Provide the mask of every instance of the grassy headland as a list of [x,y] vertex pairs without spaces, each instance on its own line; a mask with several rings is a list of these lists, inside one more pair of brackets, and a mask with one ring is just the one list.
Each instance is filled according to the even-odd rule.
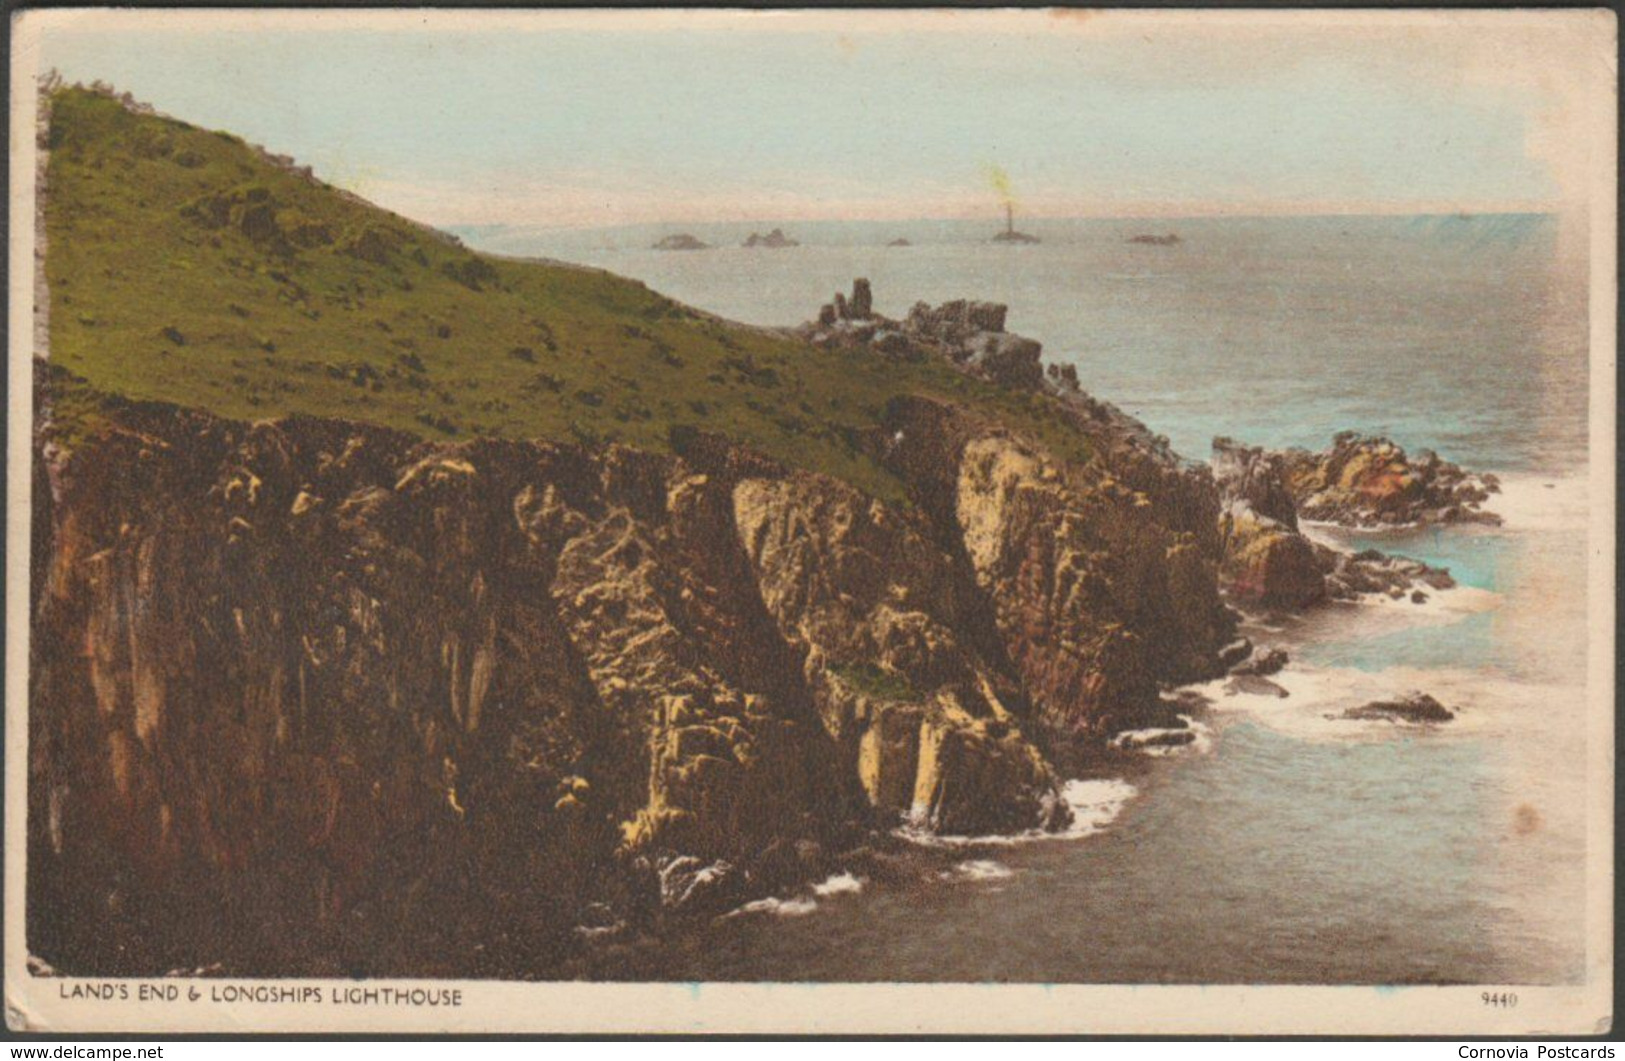
[[[901,485],[865,453],[859,441],[895,395],[924,394],[956,401],[1036,436],[1065,457],[1086,456],[1087,443],[1042,395],[1002,390],[936,362],[898,363],[858,351],[819,351],[795,338],[712,318],[655,293],[638,282],[597,270],[473,253],[449,237],[370,204],[232,136],[132,109],[103,93],[76,87],[55,90],[51,103],[45,200],[51,361],[82,377],[97,391],[185,405],[240,419],[267,419],[295,413],[367,421],[442,439],[484,436],[621,442],[658,451],[669,449],[671,429],[687,425],[726,435],[788,463],[837,476],[880,496],[899,496]],[[93,401],[56,401],[57,421],[72,438],[68,417],[93,415]]]

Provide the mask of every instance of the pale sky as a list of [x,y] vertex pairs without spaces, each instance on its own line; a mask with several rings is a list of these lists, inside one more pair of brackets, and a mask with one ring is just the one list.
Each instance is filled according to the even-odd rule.
[[1278,12],[1261,18],[1155,12],[1059,17],[1047,12],[913,13],[540,12],[448,15],[376,12],[358,26],[333,13],[44,12],[37,62],[75,80],[104,79],[180,119],[233,132],[311,165],[326,179],[430,224],[608,225],[628,222],[985,216],[998,211],[994,169],[1006,173],[1023,216],[1553,209],[1578,195],[1588,145],[1575,133],[1606,79],[1612,29],[1595,14],[1486,22],[1438,14]]

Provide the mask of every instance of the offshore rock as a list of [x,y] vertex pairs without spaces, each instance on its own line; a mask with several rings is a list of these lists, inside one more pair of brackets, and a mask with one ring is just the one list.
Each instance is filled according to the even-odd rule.
[[1281,453],[1287,483],[1302,518],[1356,527],[1419,524],[1479,523],[1499,526],[1502,518],[1482,507],[1500,488],[1496,476],[1473,474],[1425,449],[1413,458],[1389,439],[1344,432],[1335,436],[1329,449],[1315,454],[1298,448]]
[[1418,724],[1436,724],[1454,720],[1455,714],[1430,695],[1413,692],[1392,701],[1374,701],[1358,707],[1346,709],[1341,715],[1331,715],[1327,718],[1354,720],[1377,720]]
[[678,233],[665,236],[653,244],[651,249],[667,251],[686,251],[710,249],[711,245],[706,243],[689,233]]
[[800,246],[798,241],[790,238],[779,228],[774,228],[765,235],[753,231],[741,245],[747,248],[765,248],[774,249]]
[[1295,533],[1298,529],[1296,502],[1286,482],[1286,464],[1279,455],[1269,453],[1258,447],[1248,447],[1228,438],[1221,437],[1213,440],[1210,467],[1223,497],[1231,504],[1242,503],[1258,516],[1275,522]]
[[[1295,456],[1215,438],[1211,465],[1222,503],[1219,526],[1224,558],[1222,572],[1227,593],[1240,604],[1269,608],[1300,609],[1328,600],[1354,600],[1374,593],[1425,604],[1430,592],[1454,587],[1449,571],[1371,549],[1354,554],[1309,540],[1299,529],[1300,512],[1292,483]],[[1344,435],[1338,438],[1352,441],[1358,436]]]

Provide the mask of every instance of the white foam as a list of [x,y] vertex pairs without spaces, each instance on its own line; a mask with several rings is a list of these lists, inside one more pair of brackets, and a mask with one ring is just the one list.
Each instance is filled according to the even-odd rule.
[[832,876],[821,882],[812,886],[814,894],[823,897],[841,894],[854,894],[861,891],[863,887],[863,880],[848,872],[843,872]]
[[1311,539],[1327,543],[1335,540],[1335,535],[1340,533],[1359,534],[1377,534],[1414,529],[1422,524],[1414,520],[1400,523],[1376,522],[1352,524],[1329,520],[1310,519],[1300,516],[1298,520],[1300,532]]
[[941,848],[980,846],[1007,846],[1049,840],[1073,840],[1095,835],[1111,823],[1137,791],[1134,786],[1120,779],[1073,779],[1063,783],[1061,795],[1072,811],[1072,823],[1064,830],[1048,831],[1036,828],[1015,833],[972,836],[934,834],[916,825],[906,825],[894,831],[894,835],[921,846]]
[[[1212,749],[1211,728],[1187,715],[1176,716],[1187,724],[1183,729],[1151,727],[1120,732],[1114,736],[1111,742],[1114,747],[1134,751],[1142,755],[1153,757],[1162,757],[1180,753],[1204,754]],[[1189,733],[1193,736],[1189,742],[1177,744],[1146,744],[1140,743],[1169,734]]]
[[1352,603],[1359,607],[1387,612],[1385,619],[1404,619],[1407,625],[1412,622],[1429,625],[1454,622],[1471,615],[1496,609],[1504,598],[1497,592],[1473,586],[1458,585],[1448,589],[1436,590],[1420,586],[1428,596],[1424,602],[1418,603],[1411,600],[1408,594],[1395,599],[1385,593],[1365,594]]
[[585,939],[594,939],[619,933],[626,926],[621,922],[617,922],[611,925],[599,926],[576,926],[573,931],[578,936]]
[[1570,531],[1585,532],[1590,521],[1589,484],[1585,474],[1546,476],[1524,473],[1509,473],[1499,476],[1501,493],[1492,497],[1485,507],[1501,515],[1506,530]]
[[991,860],[968,860],[956,864],[952,869],[939,874],[944,879],[962,881],[988,881],[1008,879],[1013,876],[1013,871],[1001,863]]
[[[1414,627],[1447,625],[1501,607],[1505,599],[1501,593],[1476,587],[1459,585],[1445,590],[1424,589],[1429,598],[1421,603],[1412,602],[1408,596],[1396,600],[1384,594],[1366,594],[1352,601],[1330,601],[1286,618],[1285,629],[1267,629],[1251,621],[1244,621],[1240,630],[1258,640],[1278,641],[1290,650],[1294,644],[1342,641],[1353,637],[1372,638]],[[1214,688],[1222,690],[1224,678]]]
[[[1389,739],[1424,734],[1442,739],[1482,736],[1504,730],[1513,715],[1551,697],[1582,696],[1582,690],[1530,684],[1483,669],[1397,666],[1375,671],[1338,667],[1320,667],[1294,663],[1270,679],[1290,693],[1285,699],[1268,692],[1225,694],[1225,678],[1191,688],[1213,700],[1210,710],[1220,715],[1241,715],[1305,740]],[[1353,720],[1340,717],[1345,710],[1380,700],[1392,700],[1413,690],[1432,695],[1456,715],[1451,721],[1437,724],[1394,723],[1383,719]]]
[[1137,793],[1137,788],[1123,779],[1106,779],[1084,780],[1072,779],[1063,784],[1062,794],[1073,813],[1073,824],[1058,836],[1067,839],[1076,839],[1096,834],[1104,829],[1118,817],[1126,805]]
[[817,901],[807,897],[784,898],[769,897],[746,903],[725,916],[730,917],[753,913],[765,913],[783,917],[805,916],[814,912],[818,907]]

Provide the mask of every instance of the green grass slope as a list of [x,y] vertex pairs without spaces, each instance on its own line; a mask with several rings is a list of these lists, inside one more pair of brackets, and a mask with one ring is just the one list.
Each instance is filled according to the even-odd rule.
[[[792,464],[831,474],[883,496],[897,496],[902,487],[863,453],[855,437],[878,421],[888,399],[906,392],[950,398],[1018,426],[1071,457],[1088,451],[1046,398],[996,389],[940,363],[899,364],[859,352],[820,352],[795,339],[702,315],[627,279],[587,268],[479,255],[445,236],[340,191],[232,136],[129,109],[106,95],[75,87],[55,91],[47,137],[45,270],[51,296],[50,359],[101,391],[198,407],[230,418],[263,419],[298,413],[374,422],[440,439],[488,436],[622,442],[665,451],[673,426],[689,425],[729,436]],[[56,416],[87,406],[64,400]]]

